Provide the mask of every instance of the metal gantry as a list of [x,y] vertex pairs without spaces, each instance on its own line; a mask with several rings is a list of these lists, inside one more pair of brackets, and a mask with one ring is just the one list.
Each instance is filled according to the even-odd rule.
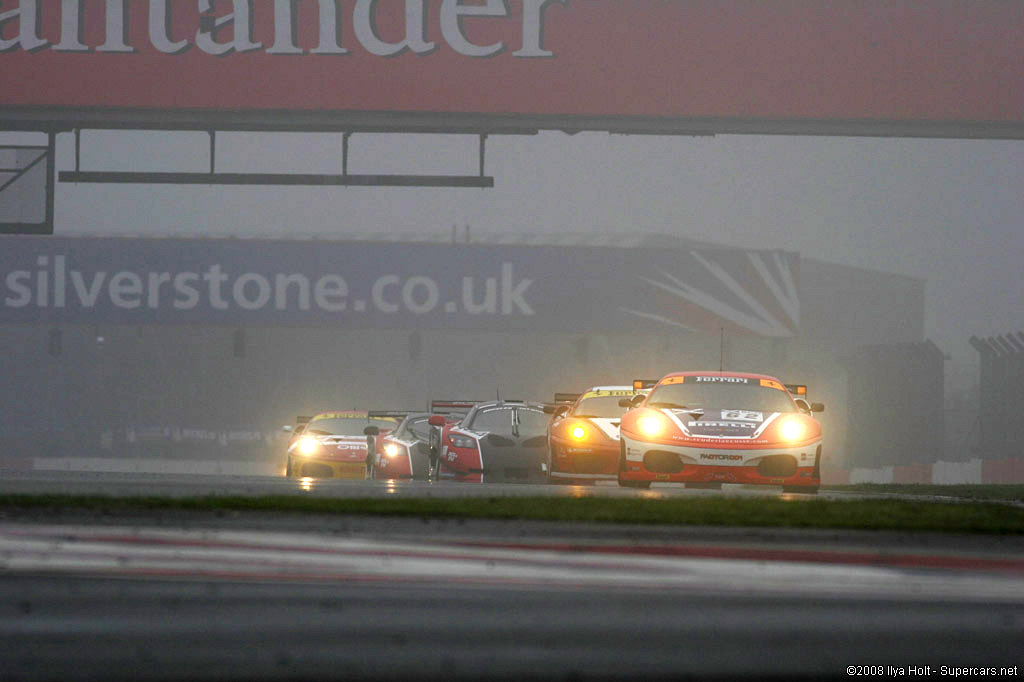
[[227,185],[328,186],[460,188],[493,188],[494,178],[485,174],[485,154],[486,134],[479,134],[479,173],[475,175],[356,174],[349,173],[349,142],[354,132],[343,132],[342,174],[256,173],[226,173],[216,171],[216,130],[209,130],[209,172],[81,171],[77,144],[81,132],[76,128],[76,165],[74,171],[61,171],[58,176],[61,182],[115,184]]
[[55,178],[55,132],[49,132],[47,145],[8,144],[0,146],[0,151],[29,152],[32,157],[26,164],[0,167],[0,200],[11,195],[21,189],[19,182],[24,183],[24,178],[35,168],[41,164],[46,165],[44,218],[42,222],[18,221],[0,221],[0,234],[52,234],[54,218]]

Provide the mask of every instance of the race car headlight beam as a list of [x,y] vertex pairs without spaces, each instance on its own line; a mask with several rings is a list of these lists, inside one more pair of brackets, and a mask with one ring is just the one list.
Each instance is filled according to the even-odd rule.
[[321,448],[319,442],[315,439],[311,437],[303,437],[298,442],[296,448],[301,455],[308,456],[316,454]]
[[787,442],[796,442],[802,440],[805,436],[807,430],[805,425],[801,420],[794,418],[788,418],[781,423],[779,429],[780,436]]
[[386,456],[391,457],[396,457],[399,453],[399,447],[393,443],[388,443],[383,447]]
[[587,432],[585,428],[581,425],[576,425],[570,431],[571,435],[575,440],[580,441],[584,440],[587,436]]
[[655,415],[649,414],[640,418],[638,422],[638,426],[642,434],[649,437],[653,437],[659,435],[664,431],[665,427],[664,419]]

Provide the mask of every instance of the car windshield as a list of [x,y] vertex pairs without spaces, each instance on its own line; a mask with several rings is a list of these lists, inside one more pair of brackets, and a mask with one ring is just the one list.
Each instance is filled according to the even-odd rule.
[[529,437],[545,434],[551,418],[541,410],[529,408],[519,408],[517,411],[518,429],[520,437]]
[[428,441],[430,428],[427,416],[421,417],[407,420],[400,430],[395,433],[395,437],[400,440],[413,440]]
[[311,421],[305,430],[305,434],[319,435],[362,436],[367,426],[376,426],[382,430],[393,430],[396,425],[394,421],[360,418],[323,418]]
[[795,404],[786,392],[772,387],[761,386],[759,382],[743,383],[687,383],[663,384],[654,389],[647,400],[646,405],[650,407],[658,407],[700,409],[743,409],[764,412],[796,412]]
[[488,408],[481,410],[476,413],[468,427],[474,431],[485,432],[511,433],[513,422],[513,410],[509,407],[497,407],[495,408]]
[[581,400],[572,411],[571,415],[577,417],[616,418],[620,418],[627,410],[627,408],[619,406],[619,401],[623,396],[598,396]]

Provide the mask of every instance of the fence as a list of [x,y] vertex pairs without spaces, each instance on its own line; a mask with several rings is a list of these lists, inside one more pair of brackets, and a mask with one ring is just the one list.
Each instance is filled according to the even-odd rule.
[[970,342],[980,356],[980,373],[978,435],[975,454],[983,459],[992,460],[1016,457],[1024,453],[1024,419],[1020,418],[1024,410],[1024,333],[1018,332],[985,338],[971,337]]

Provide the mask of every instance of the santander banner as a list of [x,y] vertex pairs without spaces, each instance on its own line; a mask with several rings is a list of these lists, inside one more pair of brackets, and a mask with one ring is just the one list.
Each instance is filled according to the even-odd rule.
[[0,237],[0,324],[217,324],[247,326],[515,330],[615,333],[619,332],[703,330],[788,338],[799,333],[798,255],[790,252],[734,249],[643,249],[549,246],[505,246],[351,242],[14,237]]
[[191,112],[200,123],[203,111],[268,112],[399,112],[437,116],[451,113],[621,118],[805,120],[1023,123],[1024,119],[1024,13],[1018,0],[175,0],[0,0],[0,107],[71,111],[117,109],[166,111]]

